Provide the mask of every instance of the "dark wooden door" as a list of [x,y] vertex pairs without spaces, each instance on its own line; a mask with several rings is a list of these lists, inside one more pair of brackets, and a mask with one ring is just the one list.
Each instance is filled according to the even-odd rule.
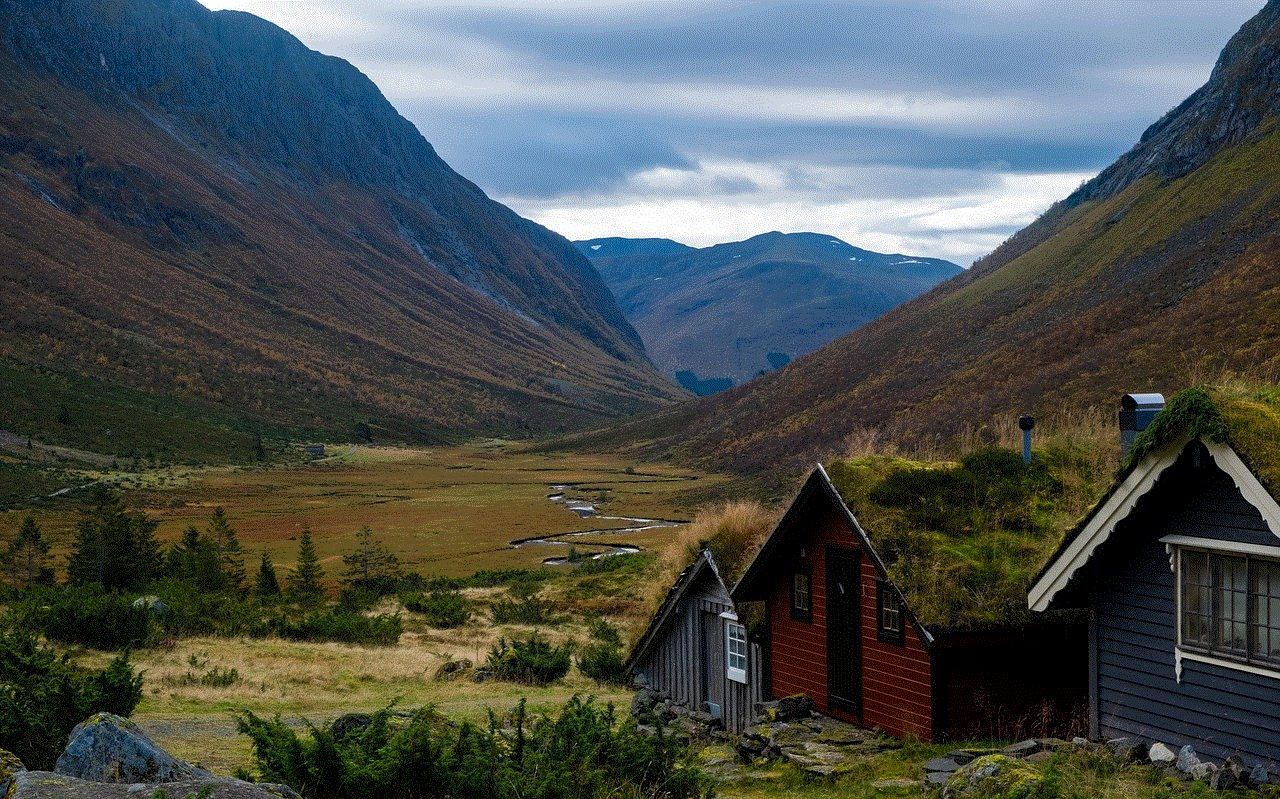
[[826,564],[827,645],[828,657],[828,706],[861,716],[860,572],[858,551],[828,549]]

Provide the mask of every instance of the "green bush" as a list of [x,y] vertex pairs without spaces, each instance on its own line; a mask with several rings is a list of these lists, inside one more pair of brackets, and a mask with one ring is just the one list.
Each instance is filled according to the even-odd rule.
[[624,670],[624,661],[617,646],[602,642],[590,644],[583,648],[577,660],[577,665],[580,672],[597,683],[624,686],[630,685],[631,680]]
[[107,651],[116,651],[146,644],[157,629],[151,612],[144,607],[133,607],[133,597],[106,592],[95,583],[81,586],[50,587],[29,591],[16,607],[17,624],[23,631],[42,634],[50,640]]
[[563,622],[566,618],[555,613],[556,607],[554,603],[538,596],[536,586],[528,583],[516,583],[509,589],[507,598],[495,601],[491,607],[491,614],[495,624],[557,625]]
[[71,664],[67,655],[60,655],[25,634],[1,634],[0,639],[0,747],[14,753],[30,769],[50,770],[64,747],[71,728],[94,713],[104,711],[127,717],[142,698],[142,679],[128,663],[127,654],[118,655],[104,670],[88,671]]
[[407,610],[423,615],[432,627],[443,628],[454,628],[466,624],[470,619],[473,612],[473,603],[455,590],[436,590],[426,594],[417,594],[404,597],[402,601]]
[[430,710],[419,711],[405,726],[392,727],[387,710],[379,712],[363,732],[336,740],[327,730],[310,726],[303,737],[278,719],[264,720],[246,711],[238,717],[239,730],[251,738],[260,780],[292,785],[306,799],[360,799],[371,796],[399,799],[446,797],[453,799],[600,799],[619,796],[640,799],[698,799],[711,794],[706,781],[690,764],[684,749],[670,737],[644,735],[631,720],[618,725],[612,705],[601,707],[592,700],[574,697],[554,716],[527,717],[523,699],[501,728],[492,713],[487,729],[467,724],[457,726]]
[[617,647],[621,646],[621,637],[618,629],[603,619],[597,618],[592,621],[588,630],[590,637],[594,640]]
[[548,569],[535,570],[520,568],[496,570],[478,570],[465,580],[466,584],[473,587],[496,587],[502,585],[514,585],[519,584],[538,585],[550,579],[552,575]]
[[486,662],[497,678],[532,685],[545,685],[563,677],[568,673],[573,643],[567,642],[558,647],[553,647],[550,642],[535,632],[525,639],[514,638],[509,642],[503,637],[489,652]]
[[653,557],[650,553],[627,553],[607,556],[596,559],[579,560],[574,566],[573,573],[577,575],[607,573],[626,571],[641,573],[652,562]]
[[284,616],[277,616],[271,626],[280,637],[292,640],[337,642],[368,646],[392,646],[397,643],[402,631],[402,624],[399,614],[390,615],[366,616],[361,614],[331,611],[302,617],[294,621]]

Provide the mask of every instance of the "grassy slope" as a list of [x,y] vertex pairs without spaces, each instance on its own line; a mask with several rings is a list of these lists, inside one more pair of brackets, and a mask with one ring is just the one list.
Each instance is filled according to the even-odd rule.
[[1280,138],[1273,118],[1242,143],[1223,149],[1197,171],[1166,183],[1149,176],[1112,198],[1053,211],[989,257],[989,263],[946,283],[845,338],[774,373],[709,401],[660,412],[643,420],[579,439],[580,444],[647,452],[668,451],[716,469],[750,471],[814,460],[843,449],[845,436],[864,427],[879,428],[905,440],[950,439],[962,424],[981,425],[1001,413],[1029,412],[1043,418],[1073,407],[1114,402],[1119,393],[1137,389],[1172,390],[1225,370],[1245,370],[1265,378],[1280,370],[1280,291],[1275,284],[1280,196],[1274,190]]

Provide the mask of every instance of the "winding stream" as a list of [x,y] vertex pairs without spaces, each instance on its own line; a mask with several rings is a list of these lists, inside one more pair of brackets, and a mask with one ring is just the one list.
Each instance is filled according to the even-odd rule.
[[[629,526],[605,528],[577,531],[520,539],[509,542],[511,547],[518,548],[528,545],[550,545],[570,547],[574,545],[574,538],[591,535],[606,535],[623,534],[676,526],[680,523],[664,520],[617,516],[596,516],[595,505],[584,500],[566,499],[567,485],[550,485],[551,493],[546,497],[549,501],[564,504],[568,510],[583,518],[595,518],[607,521],[630,522]],[[611,543],[593,541],[588,545],[603,547],[602,551],[591,553],[581,553],[578,558],[595,560],[615,555],[639,552],[642,547],[621,542]],[[571,562],[568,556],[545,557],[542,562],[547,565],[562,565]]]

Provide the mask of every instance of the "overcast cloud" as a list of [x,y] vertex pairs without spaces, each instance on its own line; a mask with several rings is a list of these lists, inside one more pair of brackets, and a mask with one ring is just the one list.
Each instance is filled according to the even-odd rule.
[[1223,0],[863,2],[685,2],[369,0],[234,0],[226,5],[275,21],[314,49],[345,58],[371,77],[452,166],[497,199],[572,239],[614,235],[667,237],[700,247],[772,230],[827,232],[867,249],[942,257],[967,266],[1132,146],[1146,127],[1204,83],[1223,44],[1262,4],[1262,0]]

